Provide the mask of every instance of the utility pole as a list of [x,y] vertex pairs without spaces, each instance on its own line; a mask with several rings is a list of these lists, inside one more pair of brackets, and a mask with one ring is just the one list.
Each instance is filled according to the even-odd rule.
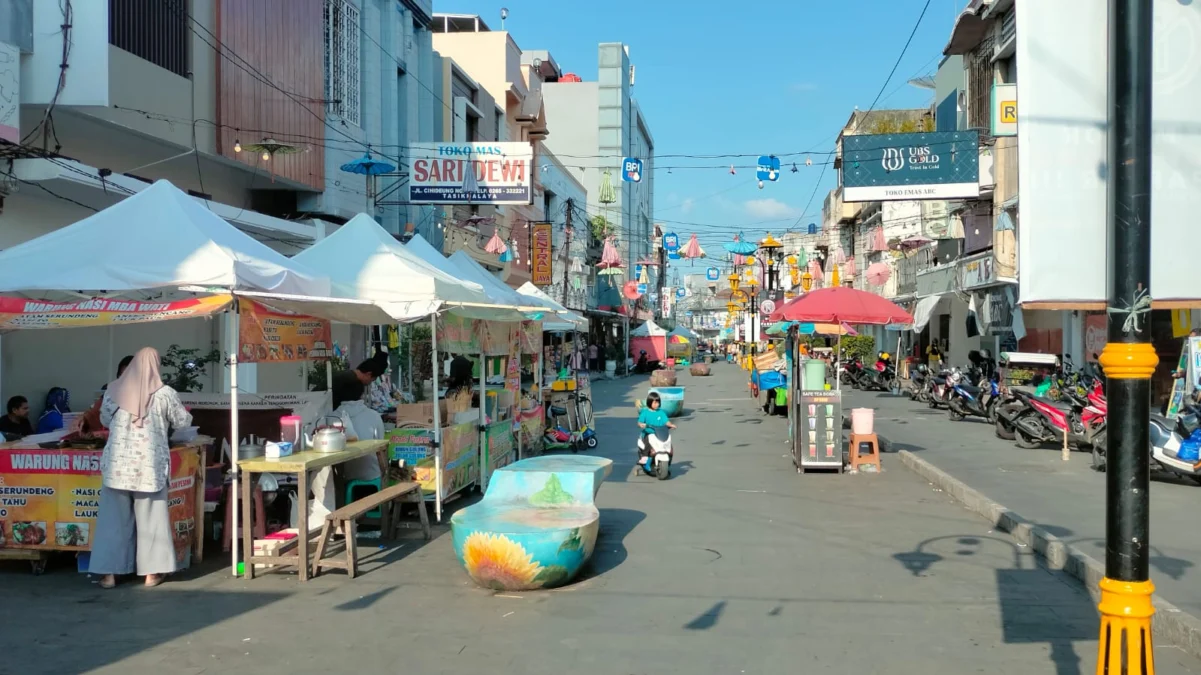
[[568,269],[570,266],[570,258],[572,230],[572,219],[574,203],[572,198],[568,198],[566,203],[565,224],[565,258],[566,262],[563,267],[563,283],[561,304],[566,308],[568,300]]
[[1108,0],[1109,93],[1108,174],[1108,258],[1109,262],[1108,341],[1099,359],[1108,380],[1109,420],[1107,432],[1106,518],[1106,575],[1100,583],[1101,599],[1098,607],[1101,617],[1097,674],[1102,675],[1148,675],[1154,673],[1151,624],[1153,583],[1149,580],[1149,465],[1148,460],[1150,379],[1159,361],[1150,340],[1152,57],[1152,0]]

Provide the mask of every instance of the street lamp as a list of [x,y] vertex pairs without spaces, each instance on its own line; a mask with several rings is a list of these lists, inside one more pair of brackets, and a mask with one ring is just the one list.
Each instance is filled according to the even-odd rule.
[[765,288],[769,293],[778,289],[778,265],[783,262],[783,244],[774,238],[769,232],[766,237],[759,242],[759,248],[766,262],[766,266],[764,278]]
[[738,291],[740,283],[740,278],[736,271],[729,275],[728,280],[729,286],[732,291]]

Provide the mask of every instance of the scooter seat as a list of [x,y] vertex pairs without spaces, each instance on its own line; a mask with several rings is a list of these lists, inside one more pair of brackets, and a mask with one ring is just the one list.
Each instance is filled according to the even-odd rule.
[[1044,397],[1032,397],[1039,401],[1039,402],[1065,412],[1069,412],[1073,410],[1073,405]]
[[962,390],[966,393],[974,398],[978,398],[983,390],[980,387],[971,385],[959,385],[958,388]]
[[930,379],[934,384],[939,385],[946,385],[946,377],[940,376],[936,376]]

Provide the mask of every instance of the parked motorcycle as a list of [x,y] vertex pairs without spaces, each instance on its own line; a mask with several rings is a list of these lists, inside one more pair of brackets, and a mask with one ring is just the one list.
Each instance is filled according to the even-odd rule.
[[637,445],[639,456],[639,467],[648,475],[656,476],[660,481],[669,478],[673,451],[670,429],[665,426],[653,428],[652,433],[640,433]]
[[[1149,460],[1153,470],[1161,471],[1178,477],[1188,478],[1201,485],[1201,460],[1180,457],[1183,443],[1194,435],[1201,426],[1201,407],[1195,404],[1188,404],[1183,408],[1175,421],[1161,415],[1151,414],[1149,426]],[[1107,463],[1107,441],[1103,434],[1093,446],[1092,466],[1096,471],[1105,472]]]
[[947,383],[951,389],[947,395],[948,417],[953,421],[960,421],[969,416],[980,417],[990,421],[994,421],[995,407],[999,393],[999,388],[995,378],[980,378],[978,385],[972,385],[962,372],[956,368],[948,378]]
[[895,367],[892,363],[890,354],[886,352],[879,352],[874,368],[870,369],[865,369],[860,381],[860,387],[867,391],[890,391],[896,376]]
[[928,396],[927,384],[930,375],[928,367],[924,364],[919,364],[911,371],[909,385],[906,392],[910,400],[926,402]]
[[859,388],[859,382],[862,378],[864,369],[861,359],[857,357],[852,359],[840,359],[838,363],[838,372],[841,383],[845,385],[850,385],[855,388]]

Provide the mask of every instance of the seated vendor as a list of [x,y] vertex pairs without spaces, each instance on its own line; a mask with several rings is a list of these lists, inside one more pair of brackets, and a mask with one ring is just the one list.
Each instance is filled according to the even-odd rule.
[[67,389],[60,387],[52,387],[46,397],[43,414],[39,419],[37,427],[37,434],[43,434],[58,431],[64,427],[64,415],[70,413],[70,395]]
[[[76,420],[77,430],[84,434],[93,434],[105,429],[100,420],[100,411],[103,400],[103,392],[107,391],[108,383],[101,387],[102,396],[98,397],[92,407]],[[133,355],[127,355],[119,362],[114,381],[120,378],[133,360]]]
[[29,407],[28,400],[23,396],[18,395],[9,399],[6,406],[6,414],[0,418],[0,435],[4,436],[4,440],[16,440],[35,433],[29,418]]
[[[348,442],[360,440],[384,439],[384,423],[379,413],[373,410],[362,400],[365,387],[358,379],[351,377],[335,377],[333,384],[332,396],[335,416],[340,418],[345,429]],[[337,497],[333,470],[328,467],[314,472],[310,482],[313,499],[310,504],[308,525],[310,529],[321,526],[326,515],[337,509]],[[343,481],[358,480],[370,481],[381,478],[381,468],[376,455],[372,454],[338,465],[336,470]]]

